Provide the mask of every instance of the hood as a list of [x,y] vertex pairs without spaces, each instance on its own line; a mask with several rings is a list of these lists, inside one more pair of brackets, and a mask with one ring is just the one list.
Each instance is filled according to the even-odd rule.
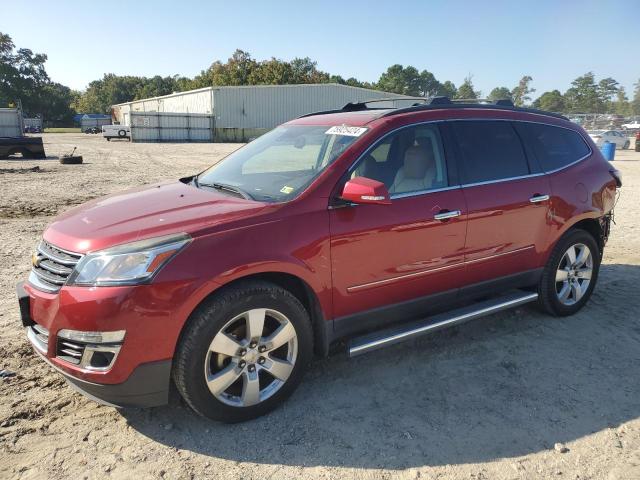
[[94,200],[71,209],[57,218],[44,233],[45,240],[60,248],[80,253],[97,250],[142,239],[182,232],[193,234],[203,229],[252,217],[268,209],[268,204],[237,198],[206,189],[201,189],[176,181],[138,188]]

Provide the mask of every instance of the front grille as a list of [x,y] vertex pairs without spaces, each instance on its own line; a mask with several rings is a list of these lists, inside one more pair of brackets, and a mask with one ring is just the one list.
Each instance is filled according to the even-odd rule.
[[36,348],[42,353],[46,354],[48,345],[49,331],[44,327],[36,323],[35,322],[32,326],[28,327],[28,336],[31,341]]
[[29,282],[35,287],[48,292],[57,292],[65,283],[82,257],[82,255],[60,249],[43,240],[38,247],[33,259],[33,264],[31,273],[29,277]]

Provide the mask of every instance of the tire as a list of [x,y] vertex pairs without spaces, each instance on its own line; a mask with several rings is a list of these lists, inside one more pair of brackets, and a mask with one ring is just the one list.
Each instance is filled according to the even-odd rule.
[[125,130],[119,130],[118,132],[118,136],[121,138],[125,138],[127,135]]
[[[567,316],[578,312],[586,303],[590,297],[597,281],[601,259],[601,253],[597,243],[593,236],[585,230],[577,229],[572,229],[563,236],[556,244],[545,267],[538,286],[539,304],[546,312],[554,316]],[[575,261],[573,266],[569,265],[571,257],[569,253],[569,248],[573,249]],[[587,250],[585,257],[580,257],[584,246]],[[580,265],[581,259],[585,261]],[[591,257],[586,257],[587,252]],[[574,282],[578,282],[577,288]]]
[[12,159],[18,159],[14,156],[19,154],[22,159],[29,159],[34,158],[30,151],[24,148],[14,148],[10,150],[5,158],[11,159],[11,155],[15,157]]
[[[290,395],[300,382],[312,355],[313,347],[313,335],[309,314],[296,297],[286,290],[274,284],[260,281],[249,281],[216,294],[199,306],[192,315],[180,338],[174,358],[173,378],[178,391],[189,406],[200,415],[215,420],[232,423],[248,420],[262,415],[274,409]],[[254,320],[262,318],[264,322],[264,329],[257,328],[251,337],[257,339],[255,332],[260,331],[258,345],[249,342],[249,311]],[[290,337],[282,346],[264,351],[277,330],[281,342]],[[278,380],[270,371],[278,372],[283,379]],[[223,350],[229,354],[216,353]]]
[[63,164],[82,164],[83,162],[83,157],[81,156],[69,156],[67,157],[61,157],[60,159],[60,163]]
[[630,142],[628,141],[624,144],[623,149],[625,150],[630,148]]

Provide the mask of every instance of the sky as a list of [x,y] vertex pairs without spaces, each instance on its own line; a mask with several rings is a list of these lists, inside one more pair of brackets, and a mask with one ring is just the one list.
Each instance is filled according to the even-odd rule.
[[640,0],[594,1],[589,0],[475,1],[398,0],[391,2],[350,0],[296,1],[225,1],[105,0],[99,1],[31,0],[23,2],[0,0],[0,31],[9,34],[17,46],[48,54],[46,68],[52,80],[76,89],[85,89],[89,82],[109,73],[147,76],[176,74],[192,77],[216,60],[224,61],[238,48],[248,51],[254,59],[309,57],[318,62],[318,68],[327,72],[366,81],[376,81],[389,66],[397,63],[431,71],[439,81],[451,80],[459,86],[470,73],[476,88],[485,96],[496,86],[514,87],[524,74],[533,77],[534,97],[547,90],[558,89],[564,92],[577,76],[593,70],[597,78],[613,77],[631,93],[640,76],[640,64],[638,60]]

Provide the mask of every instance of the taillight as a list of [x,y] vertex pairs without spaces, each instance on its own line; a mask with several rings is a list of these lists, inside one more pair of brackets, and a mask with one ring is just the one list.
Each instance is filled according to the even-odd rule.
[[640,129],[636,134],[636,137],[635,135],[636,140],[640,140]]
[[616,185],[619,189],[622,185],[622,173],[618,170],[614,168],[613,168],[609,170],[609,172],[616,182]]

